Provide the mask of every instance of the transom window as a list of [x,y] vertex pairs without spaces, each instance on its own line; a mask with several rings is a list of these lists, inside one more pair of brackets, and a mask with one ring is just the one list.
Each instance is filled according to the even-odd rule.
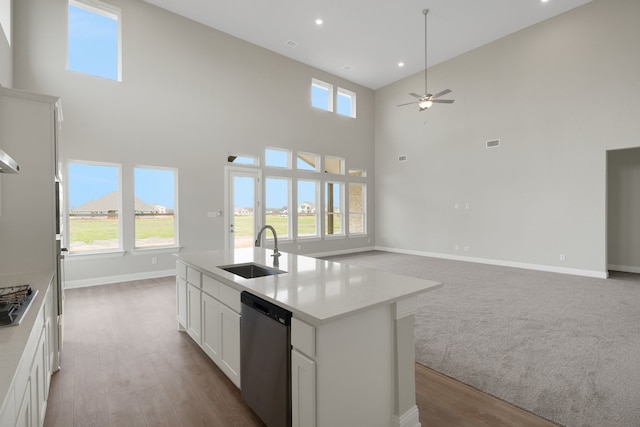
[[355,93],[342,88],[337,88],[337,113],[343,115],[348,116],[354,118],[356,117],[356,95]]
[[68,36],[67,69],[78,72],[121,82],[121,29],[120,25],[121,11],[117,8],[97,0],[69,0],[68,7]]
[[265,165],[269,167],[291,169],[291,150],[272,148],[267,148],[265,151]]
[[331,112],[333,111],[333,85],[316,79],[312,79],[311,92],[311,103],[313,107],[325,110]]

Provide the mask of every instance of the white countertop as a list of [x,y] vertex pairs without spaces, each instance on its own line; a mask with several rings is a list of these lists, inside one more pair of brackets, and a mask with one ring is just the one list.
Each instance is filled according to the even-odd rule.
[[44,302],[45,295],[53,277],[53,271],[46,272],[38,272],[8,275],[4,275],[0,276],[0,287],[14,286],[25,284],[30,284],[33,290],[39,292],[19,325],[0,328],[0,409],[1,409],[11,385],[26,346],[35,323],[36,317]]
[[246,291],[263,298],[291,311],[294,316],[316,325],[326,322],[383,304],[389,304],[442,286],[440,282],[409,277],[396,274],[372,270],[335,262],[286,253],[281,253],[278,269],[286,271],[284,274],[248,279],[230,273],[217,267],[250,262],[254,262],[269,267],[273,266],[272,250],[260,248],[249,248],[229,251],[185,252],[176,255],[180,260],[214,278],[240,291]]

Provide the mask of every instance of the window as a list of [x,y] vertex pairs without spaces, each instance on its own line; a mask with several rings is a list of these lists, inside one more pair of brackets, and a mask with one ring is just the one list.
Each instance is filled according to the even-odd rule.
[[68,51],[67,66],[69,70],[113,80],[121,81],[121,65],[120,10],[114,7],[96,0],[69,0],[68,7]]
[[317,207],[319,206],[319,181],[311,180],[298,180],[297,183],[297,237],[315,237],[319,236],[318,217]]
[[290,179],[286,178],[281,178],[267,177],[265,180],[265,223],[273,226],[278,236],[284,238],[291,237],[290,228],[290,210],[291,202]]
[[116,165],[81,163],[74,163],[68,164],[69,240],[69,248],[71,252],[106,251],[121,249],[120,190],[120,168]]
[[355,93],[342,88],[337,88],[337,113],[343,115],[348,116],[354,118],[356,117],[356,95]]
[[135,197],[134,201],[135,221],[135,248],[141,248],[164,246],[172,246],[176,244],[175,197],[175,179],[176,171],[172,169],[139,167],[134,169],[134,177]]
[[366,206],[366,188],[365,184],[351,183],[349,185],[349,234],[364,234],[366,231],[366,218],[365,214]]
[[366,177],[366,171],[361,169],[349,169],[349,173],[348,171],[349,176],[362,177]]
[[342,216],[342,206],[343,202],[342,193],[343,184],[338,182],[325,182],[325,235],[340,235],[344,234]]
[[291,164],[290,160],[291,158],[291,152],[288,150],[272,148],[265,149],[265,165],[269,167],[284,168],[291,169]]
[[235,154],[231,154],[227,156],[227,162],[230,163],[244,165],[250,165],[254,166],[258,165],[258,161],[256,157],[254,156]]
[[320,159],[318,154],[299,152],[297,155],[297,159],[296,168],[299,170],[313,171],[317,172],[319,171]]
[[343,158],[336,157],[330,156],[325,156],[325,173],[336,174],[344,175],[344,164],[345,162]]
[[326,83],[316,79],[312,79],[311,92],[311,103],[313,107],[321,109],[332,112],[333,110],[333,85]]

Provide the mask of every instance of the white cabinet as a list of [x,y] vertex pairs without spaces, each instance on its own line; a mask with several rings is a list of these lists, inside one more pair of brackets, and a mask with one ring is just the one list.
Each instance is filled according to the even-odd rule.
[[196,343],[201,344],[202,340],[201,336],[202,326],[201,305],[202,293],[201,289],[188,282],[187,283],[187,333],[193,338]]
[[238,387],[240,387],[240,321],[241,315],[220,303],[220,344],[221,362],[219,365],[221,369],[232,381]]
[[31,426],[36,427],[43,426],[46,407],[46,389],[47,385],[46,366],[47,350],[45,344],[44,329],[41,333],[36,349],[36,353],[32,365],[29,379],[30,385],[30,398],[31,420]]
[[177,316],[178,326],[180,330],[185,330],[187,323],[187,284],[186,280],[180,277],[176,277],[176,289],[177,311]]
[[233,288],[214,279],[183,263],[178,260],[176,283],[178,321],[192,338],[231,380],[239,388],[240,386],[240,292]]
[[205,352],[215,363],[219,365],[221,360],[220,351],[220,305],[218,301],[205,292],[202,296],[202,347]]
[[292,427],[316,427],[316,375],[315,362],[295,349],[292,349],[291,359],[292,383]]

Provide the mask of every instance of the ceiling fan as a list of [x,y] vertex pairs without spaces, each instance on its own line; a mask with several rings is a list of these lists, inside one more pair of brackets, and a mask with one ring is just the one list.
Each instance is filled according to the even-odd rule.
[[422,11],[425,17],[425,68],[424,72],[425,88],[424,94],[420,95],[412,92],[409,95],[418,99],[417,101],[397,105],[398,107],[407,105],[418,104],[420,112],[429,108],[435,103],[446,103],[450,104],[454,102],[454,100],[446,99],[440,99],[440,97],[451,92],[451,89],[446,89],[434,95],[428,93],[427,90],[427,15],[429,12],[428,8]]

